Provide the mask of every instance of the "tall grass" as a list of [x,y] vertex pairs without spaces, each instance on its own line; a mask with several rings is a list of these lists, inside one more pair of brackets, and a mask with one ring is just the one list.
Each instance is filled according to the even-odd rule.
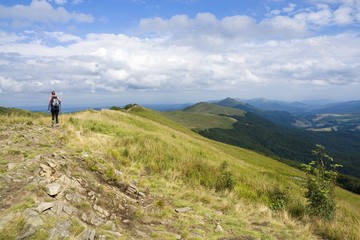
[[[63,144],[79,153],[86,152],[92,156],[88,160],[88,167],[100,172],[105,179],[117,181],[136,179],[142,187],[150,189],[155,196],[159,196],[156,206],[148,210],[156,216],[168,216],[168,205],[182,206],[191,203],[198,207],[198,211],[212,215],[202,206],[207,206],[211,209],[217,209],[227,213],[227,226],[236,228],[239,232],[243,231],[241,226],[249,226],[253,222],[258,222],[266,219],[282,233],[280,238],[288,238],[292,235],[300,239],[312,239],[311,231],[330,239],[360,239],[360,229],[354,226],[359,226],[360,212],[360,197],[337,188],[338,208],[337,218],[332,222],[322,222],[308,218],[305,209],[304,190],[302,186],[305,175],[300,171],[262,155],[243,149],[212,141],[204,138],[154,112],[136,107],[133,111],[127,112],[105,110],[101,111],[87,111],[63,116],[63,128],[60,137]],[[120,177],[115,174],[115,169],[125,173]],[[266,238],[266,234],[272,234],[270,230],[262,230],[267,233],[259,238]],[[189,223],[183,223],[182,227],[187,226],[195,219],[188,219]],[[235,223],[240,217],[243,221]],[[252,236],[258,234],[251,231]],[[227,167],[222,166],[226,161]]]

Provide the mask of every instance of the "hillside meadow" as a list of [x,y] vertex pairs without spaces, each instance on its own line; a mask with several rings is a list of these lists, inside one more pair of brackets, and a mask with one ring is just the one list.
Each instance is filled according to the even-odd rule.
[[[339,188],[336,189],[337,205],[337,217],[332,223],[309,217],[306,211],[306,202],[303,196],[305,190],[303,186],[305,177],[303,172],[255,152],[209,140],[158,113],[136,105],[127,111],[102,110],[98,111],[89,110],[60,116],[61,127],[52,129],[51,133],[57,138],[62,145],[77,154],[90,155],[86,160],[85,171],[93,171],[105,182],[112,182],[115,186],[136,181],[137,186],[148,195],[149,207],[140,209],[134,214],[135,224],[153,224],[166,222],[185,239],[355,239],[360,239],[360,197]],[[49,126],[51,117],[38,114],[17,113],[0,115],[1,124],[16,124]],[[179,216],[173,209],[188,207],[192,210]],[[150,238],[157,239],[175,239],[154,234]],[[121,176],[114,174],[115,171],[121,171]],[[2,159],[0,164],[4,165],[7,159]]]

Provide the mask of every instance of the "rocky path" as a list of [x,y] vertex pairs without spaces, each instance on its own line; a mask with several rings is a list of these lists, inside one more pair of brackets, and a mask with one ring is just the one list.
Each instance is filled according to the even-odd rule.
[[[84,170],[84,159],[90,155],[86,153],[75,153],[63,146],[58,138],[60,129],[55,129],[39,125],[29,124],[0,125],[0,239],[48,239],[120,239],[125,232],[133,231],[141,238],[147,238],[147,233],[140,229],[135,229],[132,225],[132,215],[141,204],[146,195],[138,191],[135,185],[124,186],[120,188],[105,184],[98,179],[93,172]],[[111,193],[111,199],[107,198]]]

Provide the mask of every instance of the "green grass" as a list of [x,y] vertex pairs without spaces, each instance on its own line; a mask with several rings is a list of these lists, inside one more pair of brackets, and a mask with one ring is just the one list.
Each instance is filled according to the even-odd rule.
[[179,111],[177,112],[164,112],[163,114],[173,120],[176,121],[189,128],[196,130],[215,128],[219,128],[228,129],[232,128],[232,126],[236,121],[235,119],[228,117],[224,116],[220,116],[212,114],[207,113],[189,112],[185,112]]
[[21,233],[25,231],[28,226],[24,217],[16,217],[18,218],[13,218],[4,228],[0,233],[0,239],[16,239],[19,235],[20,237]]
[[199,103],[192,106],[184,109],[183,111],[188,112],[204,113],[208,113],[216,115],[235,116],[244,116],[245,114],[246,113],[242,110],[234,108],[226,107],[214,104],[207,103],[205,102],[201,102],[203,103]]
[[[230,228],[235,236],[249,236],[262,239],[315,239],[314,233],[333,239],[341,239],[344,235],[351,239],[360,239],[360,230],[353,227],[359,225],[360,213],[360,197],[337,188],[338,210],[336,221],[330,223],[320,222],[306,216],[303,183],[304,173],[272,159],[251,151],[209,140],[155,112],[137,106],[127,112],[106,110],[100,111],[87,111],[63,116],[63,128],[56,133],[65,148],[80,155],[85,151],[90,154],[82,164],[89,170],[88,176],[95,176],[107,181],[116,181],[120,184],[135,182],[140,191],[147,192],[149,196],[147,206],[134,212],[134,224],[140,226],[145,223],[164,221],[163,228],[158,230],[180,234],[187,239],[196,239],[188,230],[195,226],[193,233],[204,234],[208,240],[229,237]],[[175,213],[174,208],[190,206],[193,210],[184,214]],[[214,233],[215,221],[220,221],[223,228],[228,231],[222,233]],[[228,177],[232,179],[233,188],[218,188],[219,183],[227,183]],[[75,207],[84,211],[92,209],[89,204],[83,202]],[[163,237],[171,239],[171,234],[154,233],[153,238]],[[43,124],[46,120],[36,119],[33,124]],[[253,225],[269,222],[270,227]],[[104,187],[102,195],[111,197]],[[122,171],[121,177],[115,174],[115,170]],[[124,237],[132,234],[125,229]],[[270,211],[272,205],[277,211]],[[227,162],[227,168],[222,165]],[[71,232],[76,235],[76,229]]]
[[167,117],[191,129],[198,130],[216,128],[229,129],[233,128],[233,124],[238,121],[230,116],[244,116],[245,112],[239,109],[230,108],[207,103],[200,103],[193,106],[186,108],[182,111],[163,112],[162,114]]

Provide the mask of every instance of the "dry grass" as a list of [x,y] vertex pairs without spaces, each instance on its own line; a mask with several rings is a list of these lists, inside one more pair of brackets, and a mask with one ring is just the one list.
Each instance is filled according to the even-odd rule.
[[[133,112],[125,112],[105,110],[101,111],[87,111],[62,116],[62,129],[56,133],[63,144],[79,154],[86,152],[89,156],[88,167],[103,174],[104,178],[127,182],[136,181],[139,187],[148,191],[153,197],[153,204],[136,214],[148,222],[170,219],[169,224],[185,237],[190,237],[196,234],[207,234],[208,239],[218,239],[221,234],[214,233],[215,221],[220,221],[223,228],[237,236],[250,236],[262,239],[317,239],[314,233],[329,239],[360,239],[359,221],[360,217],[360,197],[342,190],[337,190],[338,204],[338,212],[336,220],[331,223],[310,219],[306,216],[302,183],[303,173],[286,165],[256,153],[206,139],[151,111],[136,108]],[[229,165],[229,170],[234,178],[235,186],[234,191],[214,191],[219,167],[225,160]],[[270,201],[269,194],[274,188],[288,193],[290,197],[283,210],[273,213],[269,208]],[[191,206],[194,210],[176,220],[173,208]],[[116,179],[112,168],[123,172],[121,179]],[[34,120],[41,124],[47,121],[44,117]],[[197,228],[201,232],[190,232],[192,228]],[[29,120],[22,118],[14,122]]]

